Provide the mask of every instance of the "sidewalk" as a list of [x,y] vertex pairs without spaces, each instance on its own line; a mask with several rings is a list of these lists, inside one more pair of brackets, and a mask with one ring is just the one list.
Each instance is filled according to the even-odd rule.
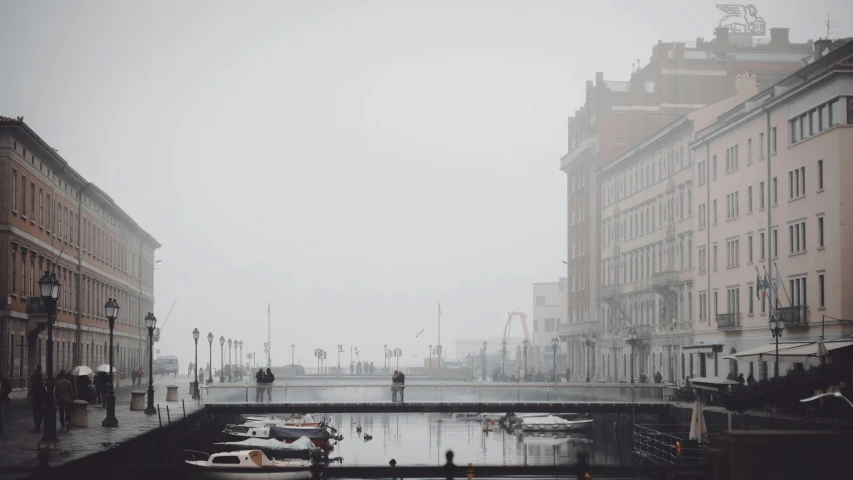
[[[106,408],[91,404],[88,408],[88,428],[73,428],[69,431],[61,430],[57,413],[57,433],[60,443],[59,452],[52,452],[48,461],[49,466],[57,466],[86,456],[94,452],[104,450],[159,427],[160,423],[157,414],[147,415],[142,411],[130,411],[131,390],[147,390],[147,382],[141,387],[123,386],[116,390],[116,417],[119,424],[119,428],[105,428],[100,425],[106,414]],[[32,417],[32,410],[25,400],[19,399],[4,408],[3,415],[5,433],[0,434],[0,466],[35,466],[38,462],[38,443],[42,436],[44,426],[37,432]],[[203,405],[198,405],[189,392],[189,381],[186,377],[170,378],[154,378],[155,397],[155,406],[160,405],[163,425],[167,424],[166,406],[168,405],[172,421],[183,418],[182,399],[185,406],[187,415],[201,409]],[[179,401],[166,403],[166,385],[178,385]]]

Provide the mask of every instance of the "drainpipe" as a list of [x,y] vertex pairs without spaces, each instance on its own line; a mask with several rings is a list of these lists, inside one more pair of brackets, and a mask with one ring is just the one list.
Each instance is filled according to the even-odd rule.
[[765,105],[763,109],[766,114],[767,167],[767,243],[768,243],[766,264],[767,262],[768,280],[770,281],[769,304],[769,313],[771,316],[767,319],[772,318],[775,306],[775,300],[774,289],[772,285],[773,273],[772,271],[773,265],[772,259],[775,252],[772,250],[773,242],[772,235],[773,237],[771,218],[772,205],[770,201],[772,198],[771,192],[772,184],[772,175],[770,162],[771,158],[771,127],[770,112]]
[[81,330],[82,292],[82,251],[83,247],[81,241],[82,219],[82,199],[83,195],[94,183],[88,182],[83,189],[78,192],[78,206],[77,229],[77,279],[75,287],[76,305],[75,321],[76,325],[75,339],[76,347],[76,365],[82,365],[81,356],[81,338],[82,334]]

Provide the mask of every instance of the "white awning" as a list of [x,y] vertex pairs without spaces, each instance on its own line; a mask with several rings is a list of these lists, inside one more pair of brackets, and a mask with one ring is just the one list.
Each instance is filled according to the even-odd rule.
[[[779,344],[779,356],[790,362],[800,362],[804,361],[810,357],[819,357],[818,345],[816,341],[809,343]],[[734,359],[742,361],[757,359],[760,354],[766,357],[775,357],[775,344],[771,344],[723,357],[725,359]],[[824,342],[824,346],[828,352],[842,348],[853,346],[853,341],[837,341],[835,342]]]
[[[743,361],[746,360],[757,360],[758,356],[771,354],[775,355],[776,347],[775,343],[773,343],[766,345],[728,355],[721,357],[724,359],[734,359]],[[785,343],[779,345],[779,352],[781,357],[783,351],[793,348],[798,348],[809,344],[810,343],[799,342],[795,343]]]

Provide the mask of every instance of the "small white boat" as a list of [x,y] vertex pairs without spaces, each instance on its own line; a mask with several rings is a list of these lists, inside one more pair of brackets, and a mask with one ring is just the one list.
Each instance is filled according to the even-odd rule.
[[477,415],[477,420],[481,422],[495,420],[495,421],[499,420],[505,416],[507,414],[491,413],[482,413]]
[[187,450],[185,462],[191,470],[202,478],[230,480],[245,479],[256,480],[262,478],[273,480],[310,479],[312,475],[310,470],[312,462],[301,460],[270,460],[261,450],[246,450],[209,454],[202,452]]
[[566,420],[556,416],[551,415],[544,417],[523,417],[521,426],[523,431],[554,432],[561,432],[582,430],[592,428],[594,419],[570,420]]

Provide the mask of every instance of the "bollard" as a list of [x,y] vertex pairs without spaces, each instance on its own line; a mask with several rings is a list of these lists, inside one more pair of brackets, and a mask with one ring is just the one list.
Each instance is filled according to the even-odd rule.
[[247,383],[245,390],[245,402],[248,403],[249,399],[249,388]]
[[182,401],[182,403],[183,415],[185,419],[186,417],[185,402],[183,398]]
[[167,413],[167,417],[168,425],[171,425],[170,414],[169,406],[167,404],[166,409]]
[[158,403],[157,407],[158,417],[159,422],[159,426],[162,427],[162,419],[160,411],[160,407]]

